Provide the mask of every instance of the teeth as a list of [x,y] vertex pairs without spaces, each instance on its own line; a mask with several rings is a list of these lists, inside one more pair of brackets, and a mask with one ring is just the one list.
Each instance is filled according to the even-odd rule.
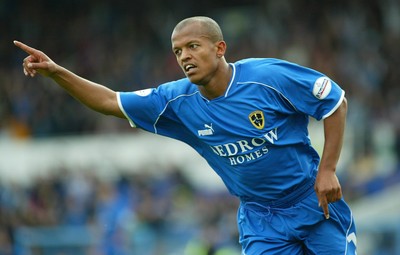
[[194,67],[194,65],[190,64],[185,66],[185,70],[188,71],[189,69]]

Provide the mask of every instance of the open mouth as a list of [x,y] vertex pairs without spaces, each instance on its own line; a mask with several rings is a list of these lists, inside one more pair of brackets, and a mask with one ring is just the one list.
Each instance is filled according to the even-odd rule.
[[186,64],[185,66],[184,64],[184,69],[187,74],[189,74],[193,72],[193,71],[196,67],[195,65],[191,64]]

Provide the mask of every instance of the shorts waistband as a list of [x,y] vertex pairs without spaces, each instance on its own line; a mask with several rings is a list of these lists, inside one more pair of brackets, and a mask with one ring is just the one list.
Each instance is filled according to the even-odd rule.
[[262,207],[275,208],[287,208],[292,206],[303,200],[313,192],[314,192],[315,176],[312,177],[314,178],[309,179],[303,183],[299,184],[297,188],[287,195],[279,199],[270,201],[246,200],[241,199],[241,205],[246,206],[254,207],[254,205],[259,204],[260,206],[261,204],[260,209],[262,209]]

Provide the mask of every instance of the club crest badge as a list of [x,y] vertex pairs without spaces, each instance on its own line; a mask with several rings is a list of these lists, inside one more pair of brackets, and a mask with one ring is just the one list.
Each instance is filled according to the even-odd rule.
[[263,112],[259,110],[256,110],[249,114],[249,116],[248,116],[250,121],[253,125],[255,127],[258,129],[263,129],[264,127],[265,121]]

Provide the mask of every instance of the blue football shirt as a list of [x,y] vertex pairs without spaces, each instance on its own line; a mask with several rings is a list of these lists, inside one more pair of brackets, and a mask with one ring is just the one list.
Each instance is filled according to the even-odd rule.
[[195,149],[209,164],[221,178],[230,192],[244,200],[275,200],[294,190],[299,185],[312,177],[319,164],[319,156],[311,146],[307,128],[310,115],[318,120],[328,117],[335,111],[344,99],[344,91],[333,81],[320,72],[286,61],[266,58],[267,59],[246,59],[230,64],[233,70],[230,83],[224,95],[209,101],[202,96],[197,87],[186,78],[166,83],[154,88],[131,92],[118,92],[118,98],[120,107],[132,126],[154,133],[183,141]]

